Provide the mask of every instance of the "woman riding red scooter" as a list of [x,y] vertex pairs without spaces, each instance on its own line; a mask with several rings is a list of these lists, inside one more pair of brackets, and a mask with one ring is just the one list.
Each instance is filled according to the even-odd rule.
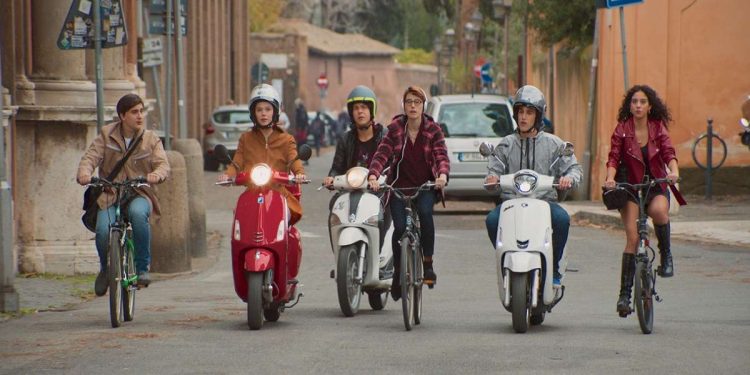
[[[288,307],[287,303],[299,298],[297,277],[301,258],[301,242],[299,233],[293,225],[302,217],[299,183],[308,183],[301,161],[310,157],[311,149],[305,145],[298,156],[295,139],[278,126],[280,99],[275,89],[265,83],[252,89],[249,107],[254,128],[241,136],[236,153],[226,172],[218,177],[218,184],[246,185],[247,189],[238,199],[231,235],[232,263],[235,289],[239,297],[247,302],[248,327],[254,330],[262,328],[263,320],[276,321],[284,309]],[[218,150],[223,146],[217,146],[217,153],[226,153],[226,149]]]

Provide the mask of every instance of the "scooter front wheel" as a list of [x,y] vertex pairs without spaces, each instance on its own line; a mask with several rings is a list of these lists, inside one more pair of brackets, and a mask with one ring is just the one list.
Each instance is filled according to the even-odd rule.
[[262,295],[263,277],[263,273],[255,272],[249,272],[246,274],[247,284],[247,322],[250,330],[258,330],[262,328],[264,320],[263,315],[263,300]]
[[513,329],[518,333],[524,333],[527,331],[529,323],[528,304],[528,274],[522,273],[511,272],[511,306]]
[[362,286],[361,282],[356,282],[355,279],[358,275],[359,271],[359,261],[358,257],[357,246],[352,245],[348,245],[341,248],[338,255],[337,266],[337,290],[340,307],[344,315],[348,317],[354,316],[358,312],[362,293]]

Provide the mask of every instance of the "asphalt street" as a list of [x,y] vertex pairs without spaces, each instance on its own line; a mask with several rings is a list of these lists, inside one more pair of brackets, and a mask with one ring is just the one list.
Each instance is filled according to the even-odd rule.
[[205,184],[208,231],[224,234],[216,250],[218,261],[201,272],[157,281],[137,294],[135,320],[117,329],[110,329],[107,298],[98,298],[63,311],[39,313],[0,323],[0,374],[92,373],[227,374],[253,373],[290,374],[396,373],[417,374],[490,373],[618,374],[622,373],[745,374],[750,366],[750,252],[731,246],[674,241],[676,277],[658,280],[657,288],[664,301],[656,305],[654,334],[642,335],[635,315],[623,320],[614,312],[619,284],[619,266],[624,237],[619,231],[573,226],[568,243],[570,272],[565,276],[566,296],[540,326],[530,328],[524,335],[512,331],[510,314],[503,309],[498,298],[494,259],[484,227],[484,215],[492,204],[479,202],[463,203],[449,202],[449,210],[438,208],[435,265],[438,276],[437,288],[425,291],[422,324],[405,332],[399,303],[390,300],[383,311],[371,311],[365,300],[358,315],[346,319],[339,310],[334,281],[328,277],[334,263],[326,231],[329,192],[315,190],[330,165],[331,154],[312,159],[307,170],[315,183],[305,187],[303,201],[305,215],[298,228],[302,231],[304,251],[300,276],[305,296],[297,307],[285,311],[277,323],[266,323],[261,331],[248,331],[245,319],[245,304],[233,293],[228,238],[233,206],[240,189],[212,186],[217,173],[206,173]]

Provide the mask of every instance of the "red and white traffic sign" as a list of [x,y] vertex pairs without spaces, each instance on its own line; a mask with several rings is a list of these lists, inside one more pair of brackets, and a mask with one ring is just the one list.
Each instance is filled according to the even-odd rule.
[[317,84],[321,90],[324,90],[328,88],[329,82],[325,74],[326,73],[321,73],[321,74],[317,80]]
[[476,78],[481,78],[481,73],[482,67],[485,63],[485,61],[484,57],[480,56],[475,62],[475,64],[473,68],[473,72]]

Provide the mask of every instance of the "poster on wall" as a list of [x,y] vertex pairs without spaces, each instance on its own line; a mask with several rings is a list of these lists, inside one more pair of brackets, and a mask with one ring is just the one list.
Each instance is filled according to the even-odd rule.
[[[64,50],[77,49],[95,49],[94,43],[93,0],[73,0],[57,41],[57,47]],[[99,5],[101,17],[101,28],[102,48],[108,48],[121,46],[127,44],[128,39],[124,15],[120,0],[100,0]]]

